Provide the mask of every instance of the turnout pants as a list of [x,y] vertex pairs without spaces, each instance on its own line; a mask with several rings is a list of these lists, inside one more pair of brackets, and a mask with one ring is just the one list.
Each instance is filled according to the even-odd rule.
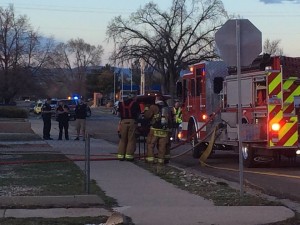
[[121,125],[120,132],[120,139],[118,149],[118,158],[121,159],[125,159],[123,158],[130,160],[134,158],[134,153],[136,149],[136,136],[137,124],[135,120],[133,119],[123,119],[121,122],[120,127]]
[[150,131],[147,137],[147,152],[146,161],[151,162],[155,161],[154,160],[154,150],[156,146],[158,150],[158,156],[157,154],[158,159],[158,163],[164,163],[166,156],[167,154],[169,157],[170,152],[169,135],[167,135],[164,137],[156,136],[153,129],[150,129]]

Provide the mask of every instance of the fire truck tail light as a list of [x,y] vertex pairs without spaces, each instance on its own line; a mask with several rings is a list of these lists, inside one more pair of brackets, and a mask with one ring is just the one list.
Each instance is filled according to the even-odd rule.
[[274,123],[273,125],[272,123],[271,129],[272,127],[272,131],[279,131],[280,129],[280,125],[278,123]]
[[280,129],[280,124],[276,123],[275,123],[271,125],[270,137],[272,142],[275,143],[277,143],[279,140],[279,132],[278,132]]
[[207,119],[207,115],[205,114],[203,114],[202,117],[203,120],[206,120]]

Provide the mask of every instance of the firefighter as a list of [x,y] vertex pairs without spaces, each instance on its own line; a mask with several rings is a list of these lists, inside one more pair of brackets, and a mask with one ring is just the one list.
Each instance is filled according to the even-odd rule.
[[118,112],[120,117],[121,117],[120,126],[120,139],[118,149],[118,154],[117,156],[120,161],[126,160],[129,161],[133,161],[134,159],[134,153],[136,149],[136,138],[137,124],[137,120],[141,112],[140,109],[139,104],[134,100],[135,94],[136,93],[130,93],[125,101],[119,102]]
[[157,147],[158,151],[157,162],[161,164],[166,163],[166,154],[169,155],[170,139],[170,131],[172,120],[171,112],[167,104],[163,101],[161,96],[157,96],[155,100],[155,104],[153,104],[148,108],[146,106],[144,115],[145,119],[149,119],[151,126],[150,131],[147,137],[147,145],[146,162],[152,163],[155,162],[154,153],[154,148]]
[[178,132],[179,126],[182,122],[182,107],[181,109],[180,104],[178,100],[176,100],[173,108],[173,116],[174,114],[173,122],[173,126],[172,139],[176,142],[178,142]]

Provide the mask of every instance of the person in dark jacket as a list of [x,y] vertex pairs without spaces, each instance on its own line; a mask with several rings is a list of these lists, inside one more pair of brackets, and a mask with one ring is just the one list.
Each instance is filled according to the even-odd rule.
[[133,161],[134,159],[134,153],[136,149],[136,136],[137,124],[137,120],[140,114],[141,113],[139,104],[134,100],[135,94],[136,93],[130,93],[125,101],[121,102],[119,102],[118,112],[120,117],[121,117],[120,126],[120,139],[118,147],[118,154],[117,156],[119,160],[124,161],[122,160]]
[[59,124],[59,136],[58,140],[62,140],[62,139],[63,129],[65,133],[65,139],[68,140],[69,140],[68,130],[69,126],[69,109],[68,105],[63,104],[63,101],[59,101],[59,104],[56,110],[57,118],[57,120]]
[[80,134],[81,130],[82,131],[83,139],[84,142],[85,140],[86,123],[87,111],[87,105],[82,101],[84,100],[79,99],[75,109],[76,125],[77,136],[75,140],[79,140]]
[[51,117],[52,113],[50,104],[51,100],[49,97],[46,102],[43,104],[41,112],[42,113],[43,123],[43,139],[46,140],[52,140],[51,136],[50,138],[51,122]]

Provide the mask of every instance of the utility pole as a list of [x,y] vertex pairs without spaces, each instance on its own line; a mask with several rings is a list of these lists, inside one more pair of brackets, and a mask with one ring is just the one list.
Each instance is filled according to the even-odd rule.
[[145,93],[145,72],[144,74],[145,70],[144,72],[145,68],[145,60],[141,58],[140,60],[141,70],[141,80],[140,85],[141,91],[140,91],[141,93],[139,94],[144,95]]
[[116,68],[114,68],[114,74],[113,72],[114,76],[114,90],[113,95],[114,93],[113,99],[115,104],[116,98]]
[[133,90],[133,73],[132,62],[130,66],[131,78],[131,93]]
[[122,62],[121,75],[121,86],[122,84],[121,91],[121,100],[123,101],[124,92],[123,88],[124,88],[123,73],[123,64]]

